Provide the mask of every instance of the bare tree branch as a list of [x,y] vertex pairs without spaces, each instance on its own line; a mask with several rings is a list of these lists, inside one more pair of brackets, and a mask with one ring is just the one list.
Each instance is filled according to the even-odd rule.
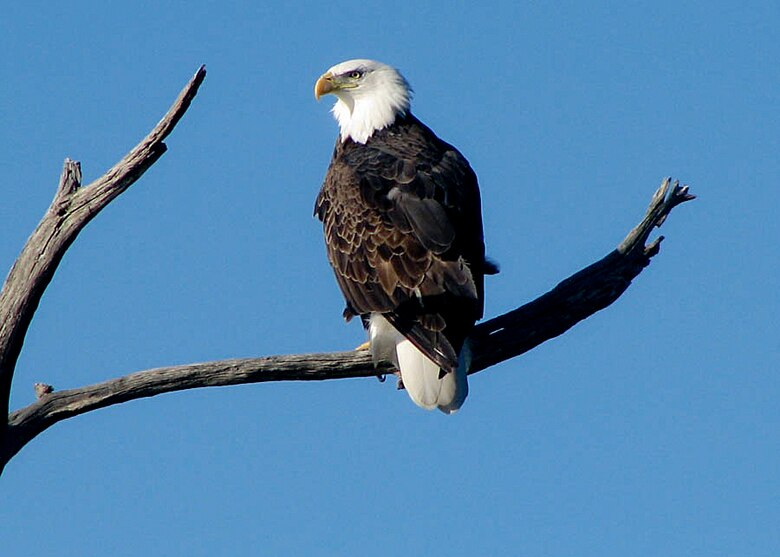
[[308,381],[375,376],[380,373],[393,371],[389,366],[375,368],[367,350],[346,352],[281,356],[245,359],[236,359],[159,368],[140,372],[81,388],[53,392],[44,396],[29,406],[9,415],[9,458],[40,433],[52,425],[62,420],[97,409],[133,400],[181,390],[214,386],[224,386],[274,381]]
[[[275,381],[305,381],[365,377],[394,371],[387,364],[375,368],[367,351],[351,351],[335,353],[279,356],[260,358],[227,360],[161,368],[139,372],[90,386],[44,394],[34,403],[10,415],[7,458],[11,458],[27,443],[50,426],[62,420],[100,408],[133,400],[186,389]],[[564,332],[581,320],[606,307],[619,297],[658,251],[662,237],[645,246],[652,229],[660,225],[674,206],[695,198],[683,187],[666,179],[655,194],[642,222],[630,232],[618,248],[599,261],[572,276],[541,297],[517,309],[478,325],[471,336],[472,362],[471,374],[523,353]]]
[[[0,399],[8,415],[10,389],[16,363],[32,317],[65,252],[83,228],[95,215],[139,178],[167,150],[163,141],[187,110],[205,76],[205,69],[201,67],[151,133],[103,176],[87,186],[81,188],[81,170],[78,162],[66,160],[54,200],[13,266],[0,294]],[[86,387],[57,391],[42,383],[35,385],[36,402],[9,415],[6,427],[0,426],[0,474],[9,460],[31,440],[59,421],[100,408],[164,393],[195,388],[275,381],[306,381],[375,376],[393,371],[389,365],[374,366],[367,351],[345,352],[228,360],[159,368],[135,373]],[[549,292],[528,304],[478,325],[469,340],[472,360],[471,374],[521,354],[566,331],[577,323],[614,302],[659,251],[661,237],[646,245],[653,228],[660,226],[676,205],[694,198],[685,188],[667,178],[655,194],[644,218],[612,253],[562,282]]]
[[649,245],[645,245],[653,229],[660,226],[674,207],[696,197],[688,193],[688,187],[666,178],[655,193],[643,219],[626,237],[616,249],[600,260],[566,279],[549,292],[535,300],[503,315],[482,323],[476,327],[470,338],[473,354],[472,371],[480,370],[528,351],[542,343],[563,333],[580,321],[611,304],[627,289],[631,282],[649,263],[651,258],[658,253],[664,236],[660,236]]
[[[55,196],[48,210],[27,242],[12,268],[0,293],[0,412],[8,414],[10,393],[14,372],[24,339],[35,311],[65,252],[88,222],[111,201],[127,189],[162,156],[167,147],[163,142],[187,110],[205,76],[205,68],[201,67],[182,91],[170,109],[150,133],[121,160],[104,175],[85,187],[81,187],[81,170],[78,162],[66,160]],[[8,429],[0,424],[0,456],[6,454]],[[7,459],[0,457],[0,472]]]

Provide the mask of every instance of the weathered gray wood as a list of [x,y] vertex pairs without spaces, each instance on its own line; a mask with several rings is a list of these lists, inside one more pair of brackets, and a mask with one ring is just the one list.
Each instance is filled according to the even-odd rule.
[[473,352],[472,371],[480,370],[528,351],[542,343],[563,333],[582,320],[613,303],[628,287],[633,279],[649,264],[651,258],[658,253],[663,236],[660,236],[649,245],[645,245],[653,229],[660,226],[674,207],[695,197],[688,193],[688,188],[666,178],[654,194],[643,220],[632,230],[615,250],[600,260],[566,279],[550,291],[537,299],[514,310],[478,325],[472,334],[470,340]]
[[[374,368],[367,350],[335,353],[277,356],[262,358],[228,360],[168,367],[139,372],[90,386],[45,394],[33,404],[10,415],[7,453],[9,459],[27,443],[50,426],[62,420],[103,407],[169,392],[195,388],[275,381],[306,381],[366,377],[392,372],[389,366]],[[662,223],[673,207],[694,197],[677,184],[670,190],[671,182],[667,178],[655,194],[645,217],[627,236],[617,249],[604,258],[562,282],[551,291],[526,305],[478,325],[471,338],[473,357],[472,374],[505,360],[517,356],[564,332],[583,319],[607,306],[619,297],[658,251],[661,237],[649,245],[644,246],[652,229]]]
[[[0,296],[0,399],[8,414],[10,387],[17,359],[32,316],[63,255],[80,231],[98,212],[142,175],[165,151],[164,139],[184,114],[205,76],[205,69],[201,67],[165,116],[145,139],[103,176],[88,186],[82,187],[80,164],[66,159],[57,193],[49,209],[28,241],[10,272]],[[86,387],[51,392],[48,385],[36,385],[37,402],[8,415],[6,427],[0,427],[0,474],[7,462],[35,437],[59,421],[100,408],[164,393],[194,388],[274,381],[303,381],[366,377],[393,371],[387,366],[374,367],[366,350],[334,353],[280,356],[189,364],[142,371]],[[567,279],[534,301],[477,326],[470,339],[472,361],[471,374],[521,354],[566,331],[577,323],[614,302],[658,252],[662,236],[646,246],[651,230],[661,225],[676,205],[694,198],[685,188],[667,178],[655,194],[645,216],[613,252]]]
[[[26,243],[8,275],[0,293],[0,412],[7,416],[12,381],[16,364],[30,323],[42,296],[66,251],[83,228],[109,203],[128,188],[163,155],[167,147],[163,142],[187,110],[205,76],[205,68],[201,67],[182,91],[169,110],[149,134],[122,159],[102,176],[87,186],[81,187],[81,170],[78,162],[66,160],[55,196],[48,210]],[[7,459],[8,429],[0,423],[0,473]]]
[[9,415],[8,426],[10,431],[6,450],[9,458],[16,454],[24,445],[50,426],[62,420],[97,409],[133,400],[170,392],[203,387],[233,385],[274,381],[308,381],[375,376],[383,371],[392,372],[390,368],[375,369],[368,351],[280,356],[260,358],[234,359],[160,368],[138,372],[85,387],[53,392],[42,396],[34,403]]

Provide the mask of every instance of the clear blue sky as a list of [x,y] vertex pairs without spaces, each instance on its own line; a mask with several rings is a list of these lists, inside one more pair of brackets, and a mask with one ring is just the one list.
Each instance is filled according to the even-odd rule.
[[388,2],[152,2],[114,3],[8,2],[0,19],[0,176],[0,273],[5,273],[52,198],[64,157],[81,160],[86,182],[100,175],[151,128],[202,62],[209,74],[191,110],[169,139],[169,153],[87,228],[66,256],[33,321],[18,368],[11,405],[16,409],[33,401],[32,382],[45,381],[60,389],[81,386],[146,368],[213,359],[350,349],[364,340],[359,325],[341,322],[342,301],[325,258],[320,226],[310,213],[338,131],[327,102],[315,103],[312,83],[329,66],[352,57],[372,57],[400,67],[415,89],[415,113],[468,157],[481,179],[488,251],[503,267],[487,286],[487,315],[492,316],[526,302],[612,249],[641,217],[652,193],[666,174],[688,182],[699,199],[672,212],[661,254],[618,302],[561,337],[472,379],[470,399],[456,417],[421,411],[391,384],[368,379],[312,384],[272,384],[189,391],[122,405],[63,422],[36,439],[13,460],[0,480],[0,552],[3,556],[96,555],[291,555],[776,556],[780,551],[780,342],[778,336],[780,129],[780,9],[776,3],[555,3],[448,3],[392,7]]

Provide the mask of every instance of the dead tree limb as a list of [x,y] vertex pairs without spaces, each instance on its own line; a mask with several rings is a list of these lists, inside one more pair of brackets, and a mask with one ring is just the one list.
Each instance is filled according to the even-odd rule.
[[628,287],[633,279],[650,263],[651,258],[659,252],[662,235],[649,244],[645,245],[653,229],[660,226],[674,207],[696,197],[688,193],[688,188],[666,178],[655,193],[643,219],[626,237],[616,249],[600,260],[576,273],[539,298],[503,315],[482,323],[476,327],[470,339],[473,351],[472,372],[481,370],[528,351],[542,343],[563,333],[580,321],[613,303]]
[[[206,74],[202,67],[185,88],[167,114],[147,137],[105,175],[88,186],[80,188],[80,166],[67,160],[54,201],[12,269],[0,296],[0,394],[7,412],[11,380],[24,337],[33,314],[65,251],[79,232],[99,211],[143,174],[165,151],[164,139],[185,112]],[[301,381],[367,377],[392,371],[388,366],[375,367],[366,351],[279,356],[210,362],[168,367],[142,371],[86,387],[52,392],[48,385],[36,387],[39,397],[36,402],[8,415],[7,427],[0,429],[0,469],[32,439],[59,421],[100,408],[164,393],[195,388],[275,381]],[[534,301],[477,326],[470,339],[473,360],[470,373],[474,373],[521,354],[558,335],[616,300],[659,251],[662,236],[647,245],[650,232],[661,224],[676,205],[694,198],[685,187],[666,179],[655,194],[644,218],[612,253],[567,279]]]
[[[188,108],[205,76],[205,67],[201,67],[182,91],[167,113],[147,136],[123,158],[102,176],[87,186],[81,187],[81,171],[79,162],[66,160],[55,196],[48,210],[28,240],[10,271],[0,294],[0,412],[8,414],[11,386],[16,365],[28,328],[42,296],[66,251],[89,221],[114,199],[128,188],[162,156],[167,148],[163,141],[169,135]],[[0,473],[7,459],[10,429],[0,425]]]

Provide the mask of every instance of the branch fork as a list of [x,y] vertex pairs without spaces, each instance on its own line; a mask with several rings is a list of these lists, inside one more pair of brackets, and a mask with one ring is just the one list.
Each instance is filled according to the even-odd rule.
[[[100,178],[85,186],[81,186],[81,168],[78,162],[66,158],[53,202],[29,239],[11,270],[0,294],[0,409],[8,415],[8,422],[0,427],[0,474],[9,460],[35,437],[59,421],[100,408],[163,393],[195,388],[275,381],[305,381],[378,376],[395,371],[387,364],[375,366],[367,350],[217,361],[145,370],[85,387],[55,391],[45,383],[35,383],[36,402],[9,414],[10,389],[17,360],[32,317],[65,252],[88,222],[115,198],[127,189],[164,154],[167,148],[164,142],[189,107],[205,77],[205,68],[201,67],[181,92],[167,113],[144,139]],[[643,219],[611,253],[563,281],[550,291],[525,305],[477,325],[468,339],[473,361],[469,373],[476,373],[500,362],[517,356],[566,331],[582,320],[613,303],[658,253],[663,235],[646,244],[653,229],[661,226],[673,208],[694,198],[685,187],[667,177],[653,196]]]

